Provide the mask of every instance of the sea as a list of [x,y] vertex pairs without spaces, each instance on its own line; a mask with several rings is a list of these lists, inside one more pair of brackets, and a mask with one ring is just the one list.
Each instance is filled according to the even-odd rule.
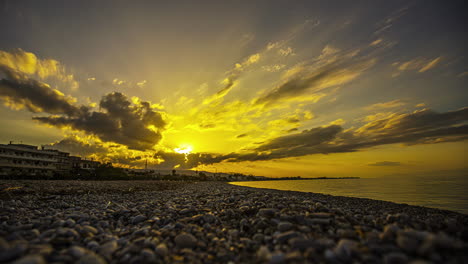
[[231,182],[231,184],[250,187],[283,190],[318,193],[342,196],[374,199],[442,209],[468,214],[468,176],[397,176],[393,177],[366,178],[350,179],[325,179],[303,180],[286,180]]

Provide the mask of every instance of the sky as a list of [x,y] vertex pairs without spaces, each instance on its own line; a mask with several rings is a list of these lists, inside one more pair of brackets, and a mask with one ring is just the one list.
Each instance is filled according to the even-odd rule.
[[44,146],[128,168],[143,168],[146,162],[151,169],[184,169],[231,172],[268,176],[334,177],[350,176],[373,177],[387,175],[412,175],[439,172],[446,174],[466,173],[468,126],[467,90],[468,72],[466,25],[466,3],[462,1],[166,1],[41,1],[4,0],[0,2],[0,143],[17,142]]

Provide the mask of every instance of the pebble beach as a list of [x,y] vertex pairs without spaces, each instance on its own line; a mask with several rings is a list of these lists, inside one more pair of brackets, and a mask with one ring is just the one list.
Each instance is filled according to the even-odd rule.
[[368,199],[353,198],[310,193],[261,189],[236,186],[221,182],[129,181],[18,181],[0,181],[0,263],[32,264],[53,263],[89,263],[93,264],[114,263],[389,263],[468,263],[468,215],[455,212]]

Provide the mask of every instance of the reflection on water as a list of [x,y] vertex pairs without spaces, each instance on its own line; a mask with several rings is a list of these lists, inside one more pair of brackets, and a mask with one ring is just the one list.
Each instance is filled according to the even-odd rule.
[[414,176],[410,177],[394,177],[328,180],[299,180],[277,181],[239,182],[235,182],[231,184],[251,187],[319,193],[343,196],[366,198],[396,202],[450,210],[468,214],[468,181],[467,177],[459,176]]

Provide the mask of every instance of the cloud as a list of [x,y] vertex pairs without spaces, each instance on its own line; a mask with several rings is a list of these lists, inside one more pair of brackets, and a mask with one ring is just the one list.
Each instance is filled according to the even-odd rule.
[[401,143],[406,145],[425,144],[460,141],[468,139],[468,107],[454,111],[439,113],[426,109],[407,114],[394,114],[368,123],[359,128],[345,130],[339,125],[332,125],[314,128],[297,133],[271,139],[249,152],[245,153],[232,153],[217,158],[225,161],[232,162],[268,160],[317,154],[327,154],[359,151],[373,147],[383,145]]
[[52,89],[49,85],[39,81],[31,79],[26,75],[4,65],[0,65],[0,73],[4,74],[6,77],[0,80],[0,97],[5,103],[8,106],[15,109],[21,109],[25,108],[34,113],[47,112],[45,113],[58,114],[75,115],[84,110],[72,104],[76,100],[71,97],[67,97],[62,93],[56,89]]
[[0,97],[6,105],[15,109],[25,108],[31,112],[53,114],[49,116],[32,117],[35,120],[53,126],[70,128],[97,136],[104,141],[110,141],[125,145],[130,148],[143,150],[150,149],[162,139],[161,131],[165,129],[166,123],[163,113],[156,111],[154,105],[148,102],[137,99],[129,100],[124,94],[115,92],[103,96],[100,102],[100,107],[104,112],[91,111],[89,107],[76,104],[74,98],[68,97],[59,91],[42,82],[30,78],[23,73],[1,64],[0,71],[6,77],[0,80]]
[[381,162],[377,162],[368,164],[370,166],[398,166],[403,165],[399,162],[385,161],[379,161]]
[[295,73],[290,73],[292,76],[279,86],[262,96],[256,99],[255,104],[259,105],[270,106],[279,102],[282,102],[301,97],[306,93],[310,94],[315,94],[327,88],[345,84],[353,80],[362,74],[366,70],[376,63],[374,59],[351,61],[344,56],[342,60],[329,63],[325,63],[325,65],[319,65],[317,66],[315,62],[313,66],[298,68]]
[[210,104],[219,100],[223,98],[228,94],[235,85],[242,72],[249,68],[251,65],[255,64],[259,61],[261,57],[260,52],[255,54],[251,55],[247,58],[241,63],[236,63],[234,69],[228,72],[228,76],[221,82],[224,86],[223,88],[211,96],[207,98],[203,101],[203,104]]
[[283,64],[275,64],[273,65],[268,65],[262,66],[262,69],[268,72],[277,72],[284,68],[287,65]]
[[396,62],[391,65],[398,68],[396,69],[400,71],[400,72],[407,71],[416,71],[420,73],[422,73],[432,69],[437,66],[442,59],[442,57],[438,57],[434,59],[417,58],[404,62]]
[[424,72],[433,68],[440,62],[441,58],[442,57],[439,57],[429,62],[420,69],[419,72]]
[[285,47],[287,48],[282,49],[284,48],[278,50],[278,52],[281,56],[285,56],[294,55],[294,52],[292,48],[290,47]]
[[143,150],[150,149],[162,139],[161,131],[165,129],[166,123],[162,113],[154,111],[149,102],[141,101],[133,105],[123,93],[115,92],[103,96],[100,102],[100,108],[106,112],[84,111],[78,115],[72,116],[60,116],[34,117],[33,119],[46,124],[58,127],[70,127],[75,130],[83,131],[96,136],[105,141],[110,141],[125,145],[132,149]]
[[396,100],[390,101],[382,103],[378,103],[367,106],[365,109],[370,111],[377,110],[392,108],[400,107],[407,104],[398,99]]
[[[237,152],[227,154],[209,153],[191,153],[187,155],[163,150],[158,151],[150,158],[154,167],[160,169],[171,169],[176,167],[182,169],[195,168],[202,165],[209,165],[221,162],[234,162],[272,160],[318,154],[329,154],[361,151],[377,146],[400,143],[405,145],[428,144],[459,141],[468,139],[468,107],[458,110],[440,113],[426,109],[417,111],[411,113],[383,115],[357,128],[343,129],[341,121],[325,126],[317,127],[290,134],[275,137],[260,143],[256,147]],[[119,150],[120,154],[116,153],[112,155],[106,154],[107,160],[121,164],[143,164],[139,152],[128,154],[124,151]],[[367,164],[371,166],[397,166],[402,164],[397,162],[387,161],[383,161]],[[65,140],[55,145],[73,146],[77,144],[71,140]],[[240,134],[237,138],[242,138],[246,134]],[[298,131],[296,128],[290,132]],[[84,147],[80,145],[78,149]]]
[[16,49],[11,52],[0,51],[0,67],[8,68],[14,71],[30,77],[38,78],[41,80],[52,79],[64,83],[72,89],[76,89],[80,86],[72,74],[67,73],[65,67],[55,60],[51,59],[40,59],[34,54],[30,52],[27,52],[21,49]]
[[374,40],[376,41],[371,42],[370,46],[375,46],[379,44],[384,40],[380,38],[378,39]]
[[75,136],[69,136],[56,142],[46,145],[46,148],[57,149],[63,151],[68,152],[73,155],[78,155],[84,157],[94,154],[107,152],[106,148],[101,145],[94,142],[91,144],[88,143]]

